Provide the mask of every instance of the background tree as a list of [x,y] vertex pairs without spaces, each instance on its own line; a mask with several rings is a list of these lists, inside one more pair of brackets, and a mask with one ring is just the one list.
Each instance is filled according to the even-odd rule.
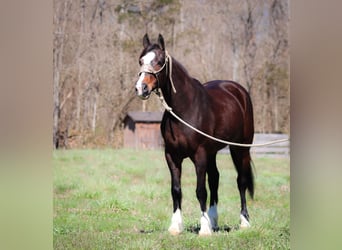
[[203,82],[213,79],[233,79],[245,86],[251,94],[254,105],[256,131],[265,132],[289,132],[289,90],[288,39],[288,1],[273,0],[245,1],[231,0],[221,1],[167,0],[129,1],[125,0],[54,0],[54,71],[53,84],[54,88],[53,137],[55,147],[79,147],[120,146],[122,142],[121,130],[122,121],[128,110],[138,110],[151,111],[162,110],[158,99],[153,97],[146,101],[135,98],[134,84],[137,79],[138,65],[138,57],[142,47],[141,43],[143,35],[148,32],[151,38],[156,38],[161,32],[165,39],[167,50],[187,68],[190,74]]

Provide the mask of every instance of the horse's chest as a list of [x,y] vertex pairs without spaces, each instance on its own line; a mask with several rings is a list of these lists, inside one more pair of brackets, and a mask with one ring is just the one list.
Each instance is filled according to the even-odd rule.
[[193,131],[186,127],[178,123],[170,122],[172,121],[167,121],[164,125],[164,129],[162,126],[162,132],[164,139],[166,148],[167,147],[177,149],[177,151],[182,150],[187,150],[191,149],[193,140]]
[[165,143],[171,146],[171,145],[174,147],[186,147],[188,144],[188,140],[189,138],[184,131],[177,126],[172,126],[172,128],[166,129],[165,134]]

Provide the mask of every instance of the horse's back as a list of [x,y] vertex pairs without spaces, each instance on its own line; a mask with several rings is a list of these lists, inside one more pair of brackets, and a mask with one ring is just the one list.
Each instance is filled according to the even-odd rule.
[[203,85],[207,91],[209,95],[214,100],[222,99],[227,101],[228,102],[237,102],[245,112],[249,112],[248,111],[251,107],[251,102],[250,97],[247,91],[243,86],[238,83],[233,81],[221,80],[216,80],[205,83],[204,85]]
[[237,82],[224,80],[215,80],[206,83],[203,85],[211,98],[214,111],[215,110],[220,110],[221,114],[224,114],[228,116],[227,122],[232,123],[233,121],[236,125],[240,124],[243,129],[244,138],[242,140],[246,142],[250,143],[253,137],[254,132],[253,109],[251,99],[249,94],[245,88]]

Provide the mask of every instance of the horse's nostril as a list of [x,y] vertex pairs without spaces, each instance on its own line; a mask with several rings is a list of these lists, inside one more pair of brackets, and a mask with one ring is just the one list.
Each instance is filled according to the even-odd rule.
[[142,87],[144,92],[148,91],[148,86],[145,84],[143,84]]
[[147,84],[143,83],[142,86],[142,93],[146,95],[146,93],[147,95],[149,91],[148,88]]

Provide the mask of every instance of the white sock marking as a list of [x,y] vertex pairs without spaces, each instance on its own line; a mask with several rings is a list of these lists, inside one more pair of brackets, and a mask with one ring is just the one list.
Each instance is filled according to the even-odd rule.
[[179,209],[177,209],[173,214],[171,220],[171,224],[168,230],[171,234],[176,235],[182,232],[183,230],[183,223],[181,214],[181,210]]
[[200,220],[201,226],[199,233],[200,237],[201,236],[211,235],[212,233],[212,227],[209,216],[208,216],[207,212],[203,212]]
[[240,228],[247,228],[251,227],[251,226],[247,219],[241,214],[240,215]]

